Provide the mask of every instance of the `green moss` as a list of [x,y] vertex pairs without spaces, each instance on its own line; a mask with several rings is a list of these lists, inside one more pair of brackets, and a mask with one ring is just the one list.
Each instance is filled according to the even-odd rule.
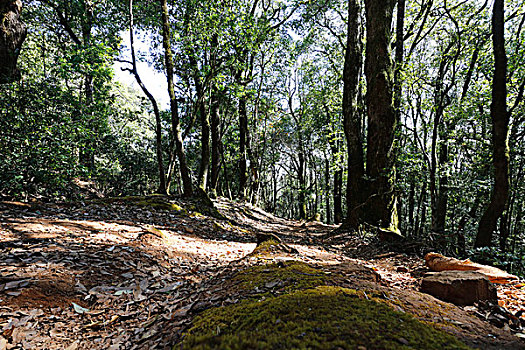
[[168,201],[165,196],[156,194],[148,196],[128,196],[108,198],[100,200],[96,200],[95,202],[100,203],[121,203],[143,207],[170,211],[174,211],[181,214],[187,214],[186,210],[180,206],[174,203]]
[[295,290],[300,290],[320,286],[325,284],[327,280],[327,275],[322,271],[312,267],[307,264],[297,261],[289,261],[284,263],[280,263],[251,267],[237,274],[233,279],[240,289],[245,290],[258,290],[262,293],[268,289],[274,289],[283,292],[289,292]]
[[394,311],[386,305],[361,297],[355,291],[338,287],[320,286],[313,289],[301,290],[262,301],[247,300],[238,304],[208,310],[196,318],[181,344],[184,349],[355,349],[361,346],[372,349],[470,349],[450,335],[422,323],[411,316]]
[[[370,349],[470,349],[452,336],[425,323],[419,321],[411,315],[394,311],[380,292],[355,290],[329,285],[337,282],[337,276],[326,274],[320,269],[298,261],[287,261],[273,264],[251,267],[236,274],[225,287],[234,295],[242,295],[245,299],[237,304],[209,309],[195,318],[183,339],[175,348],[192,349],[356,349],[361,346]],[[263,242],[262,247],[270,248],[279,242]]]
[[272,239],[263,242],[257,245],[257,246],[251,254],[252,255],[262,255],[269,254],[275,251],[279,251],[280,242]]
[[172,211],[180,212],[184,212],[184,209],[178,205],[173,203],[168,202],[160,199],[150,198],[149,199],[138,201],[132,204],[139,206],[155,208],[156,209]]

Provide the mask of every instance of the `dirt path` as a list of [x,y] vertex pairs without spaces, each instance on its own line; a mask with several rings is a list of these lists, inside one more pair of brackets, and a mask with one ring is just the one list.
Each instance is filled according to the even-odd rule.
[[[177,202],[184,210],[158,210],[123,200],[106,203],[83,203],[72,205],[34,205],[4,202],[0,206],[0,349],[170,349],[195,314],[206,307],[232,302],[242,295],[231,295],[222,287],[227,279],[241,267],[264,262],[245,257],[255,248],[255,232],[275,232],[287,243],[298,250],[300,254],[289,257],[335,270],[348,278],[341,283],[371,283],[361,273],[343,266],[366,266],[381,276],[381,288],[389,288],[401,299],[410,301],[416,309],[423,303],[416,293],[417,277],[424,269],[420,259],[373,250],[369,259],[354,259],[356,250],[362,242],[348,238],[344,244],[314,245],[317,240],[335,227],[314,223],[303,224],[280,219],[251,206],[235,204],[227,201],[217,201],[216,205],[230,220],[215,219],[201,214],[189,203]],[[517,338],[469,315],[462,310],[453,310],[457,324],[464,324],[465,335],[477,328],[486,334],[472,339],[485,347],[512,342]]]

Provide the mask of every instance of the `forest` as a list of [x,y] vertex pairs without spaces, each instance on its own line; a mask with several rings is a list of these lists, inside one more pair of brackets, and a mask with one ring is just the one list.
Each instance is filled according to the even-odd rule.
[[[523,211],[524,128],[523,97],[525,81],[523,46],[525,14],[522,4],[508,1],[499,30],[491,25],[493,8],[490,1],[393,1],[376,16],[380,22],[368,23],[361,1],[177,1],[162,12],[157,2],[95,1],[27,1],[22,16],[28,32],[17,63],[23,80],[1,85],[0,189],[2,198],[75,199],[69,183],[77,178],[92,182],[100,194],[111,196],[163,193],[190,196],[199,188],[211,195],[248,201],[282,217],[297,219],[319,218],[326,223],[347,223],[350,229],[359,229],[363,223],[390,228],[408,237],[429,242],[450,254],[478,254],[521,271],[525,248]],[[159,83],[140,73],[137,62],[145,62],[168,79],[169,105],[147,90]],[[126,70],[139,84],[126,86],[115,79],[117,69]],[[383,38],[368,38],[366,24],[379,28]],[[377,46],[365,57],[365,42],[377,39]],[[353,209],[364,207],[378,215],[368,218]],[[374,72],[383,72],[382,81],[371,81]]]
[[311,223],[322,225],[323,234],[312,241],[345,237],[423,246],[445,255],[495,266],[520,277],[525,277],[525,4],[518,1],[490,0],[175,0],[141,1],[125,0],[0,0],[0,195],[5,203],[69,203],[75,205],[120,198],[144,198],[159,206],[158,199],[207,203],[220,209],[222,204],[263,211],[274,218],[306,227]]

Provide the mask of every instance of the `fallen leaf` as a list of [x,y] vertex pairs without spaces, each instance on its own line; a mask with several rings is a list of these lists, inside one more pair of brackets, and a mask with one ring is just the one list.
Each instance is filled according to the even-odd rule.
[[77,349],[79,345],[79,341],[75,341],[75,342],[68,346],[65,350],[75,350]]
[[73,302],[72,304],[75,312],[80,313],[78,314],[83,314],[89,312],[90,310],[86,308],[84,308],[77,304]]
[[119,290],[114,293],[115,296],[120,296],[124,294],[133,294],[133,290],[129,289],[121,289],[123,290]]

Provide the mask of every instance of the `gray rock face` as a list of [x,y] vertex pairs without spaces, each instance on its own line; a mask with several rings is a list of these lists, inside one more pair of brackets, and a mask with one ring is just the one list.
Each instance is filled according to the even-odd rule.
[[443,271],[426,274],[423,278],[420,291],[429,294],[441,300],[453,303],[457,305],[471,305],[480,300],[486,300],[497,301],[497,290],[485,275],[477,272],[469,271]]

